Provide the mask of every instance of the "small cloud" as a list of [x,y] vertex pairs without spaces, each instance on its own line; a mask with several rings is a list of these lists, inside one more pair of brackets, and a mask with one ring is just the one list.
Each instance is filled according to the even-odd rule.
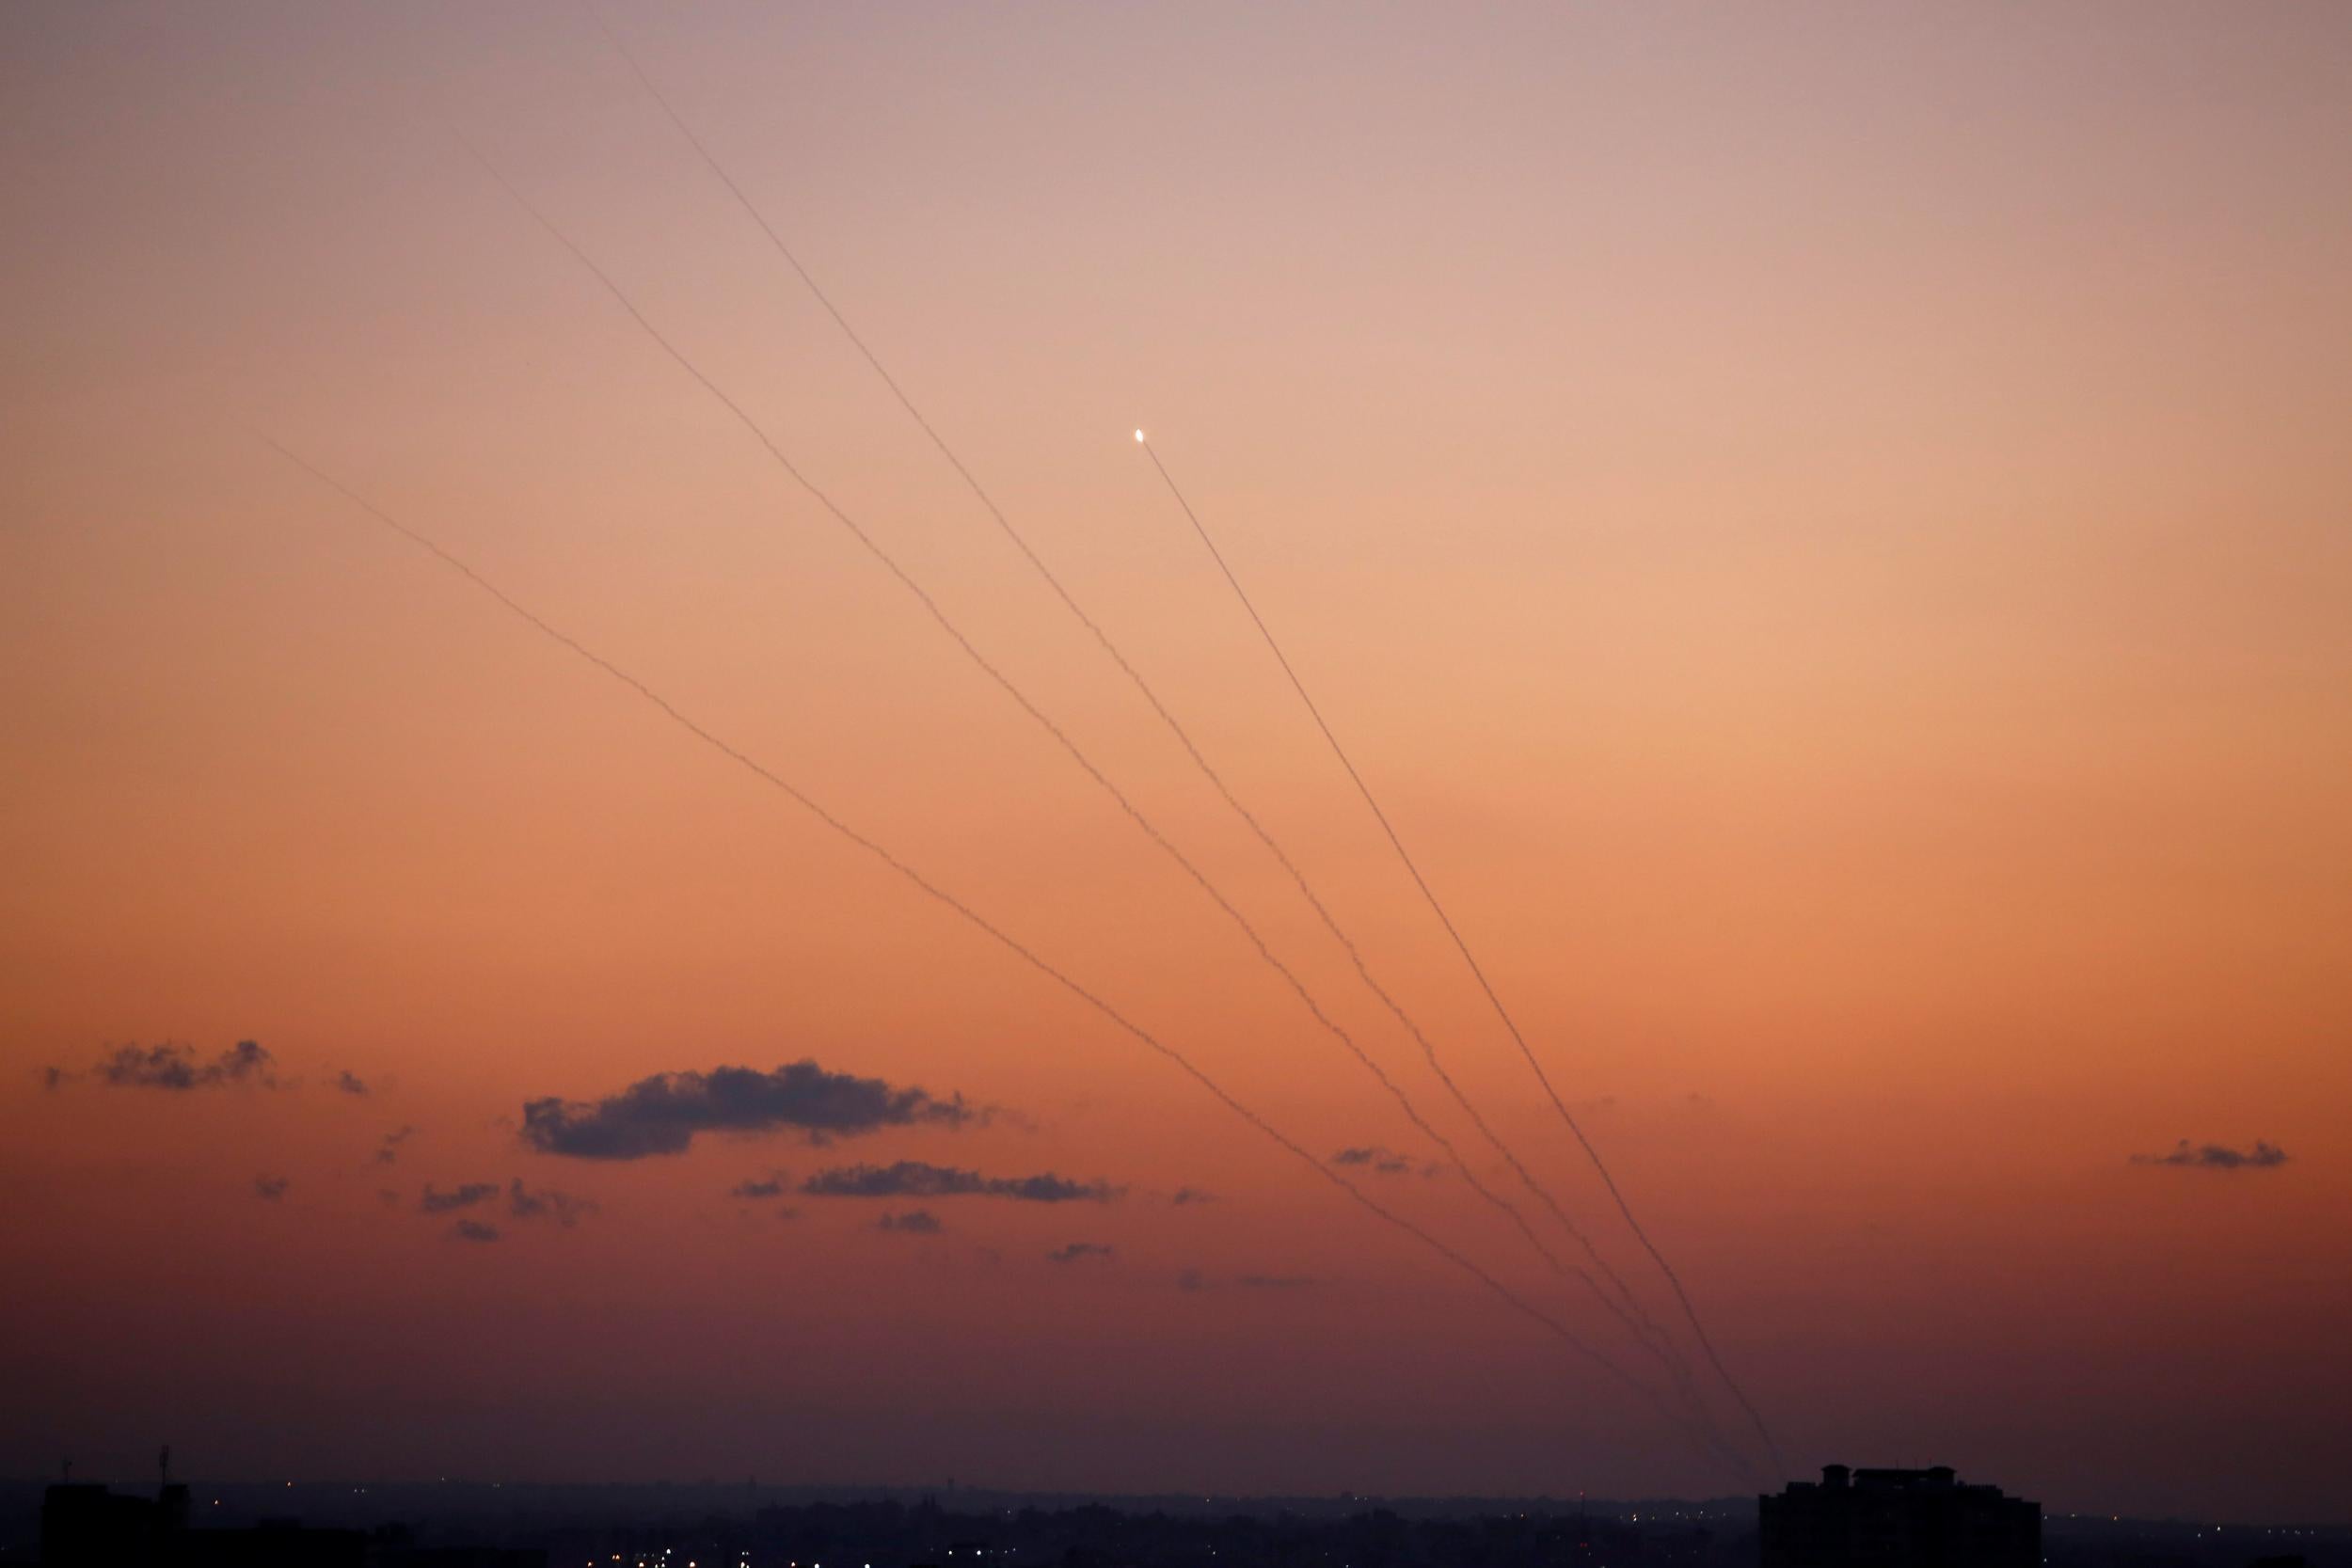
[[496,1182],[473,1182],[463,1184],[450,1192],[440,1192],[430,1183],[426,1184],[419,1201],[419,1212],[430,1214],[440,1214],[472,1207],[496,1198],[501,1191]]
[[52,1089],[83,1077],[92,1077],[108,1087],[147,1088],[176,1092],[245,1085],[275,1089],[280,1086],[275,1073],[275,1058],[255,1041],[241,1041],[210,1061],[199,1061],[191,1046],[172,1041],[151,1047],[125,1044],[109,1053],[87,1073],[74,1072],[52,1066],[42,1071],[44,1085]]
[[629,1160],[683,1152],[699,1132],[795,1132],[820,1146],[834,1137],[861,1135],[889,1127],[928,1125],[956,1129],[985,1120],[988,1113],[968,1106],[959,1095],[941,1100],[922,1088],[824,1070],[811,1059],[763,1072],[744,1066],[656,1074],[594,1102],[566,1101],[548,1096],[524,1105],[521,1137],[541,1152],[583,1159]]
[[1419,1166],[1408,1157],[1380,1146],[1364,1146],[1342,1149],[1329,1158],[1333,1166],[1360,1168],[1377,1176],[1397,1176],[1418,1173],[1425,1176],[1435,1176],[1440,1168],[1435,1164]]
[[772,1199],[783,1196],[790,1189],[787,1172],[778,1169],[765,1179],[748,1179],[730,1188],[728,1196],[739,1199],[751,1200]]
[[876,1224],[875,1228],[884,1231],[915,1234],[938,1234],[943,1228],[941,1222],[928,1211],[917,1210],[900,1212],[885,1213]]
[[253,1185],[256,1196],[266,1201],[275,1202],[281,1200],[290,1187],[290,1180],[282,1176],[258,1175],[254,1180]]
[[371,1086],[347,1069],[339,1070],[335,1078],[331,1081],[333,1087],[346,1094],[363,1097],[370,1095],[373,1091]]
[[385,1165],[396,1163],[401,1146],[420,1131],[413,1125],[405,1125],[383,1135],[373,1156],[374,1162]]
[[1185,1206],[1220,1201],[1216,1194],[1187,1185],[1179,1187],[1170,1196],[1171,1203],[1177,1206]]
[[508,1189],[508,1212],[516,1219],[549,1218],[565,1228],[573,1227],[579,1219],[598,1211],[598,1206],[594,1200],[551,1189],[530,1191],[517,1177],[512,1180]]
[[1177,1288],[1189,1293],[1219,1289],[1226,1285],[1244,1290],[1262,1291],[1289,1291],[1306,1289],[1318,1285],[1319,1281],[1308,1276],[1251,1273],[1240,1275],[1224,1281],[1217,1280],[1198,1268],[1185,1268],[1176,1277]]
[[471,1219],[459,1219],[449,1233],[453,1238],[471,1243],[484,1243],[499,1242],[501,1233],[495,1226]]
[[884,1167],[864,1164],[822,1170],[804,1180],[799,1190],[805,1195],[823,1197],[892,1198],[974,1196],[1039,1203],[1115,1201],[1125,1190],[1101,1180],[1081,1182],[1051,1173],[1017,1178],[992,1178],[974,1171],[914,1161],[899,1161]]
[[1089,1259],[1107,1259],[1114,1256],[1115,1249],[1111,1244],[1088,1242],[1073,1242],[1046,1253],[1047,1259],[1059,1264],[1068,1264]]
[[2159,1155],[2132,1155],[2130,1164],[2223,1170],[2274,1168],[2286,1163],[2289,1157],[2281,1148],[2259,1138],[2249,1151],[2217,1144],[2191,1145],[2185,1137],[2169,1152]]

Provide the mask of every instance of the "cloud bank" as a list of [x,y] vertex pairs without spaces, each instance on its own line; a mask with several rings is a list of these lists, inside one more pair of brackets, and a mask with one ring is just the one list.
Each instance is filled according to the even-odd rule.
[[1017,1178],[986,1177],[977,1172],[915,1161],[900,1161],[885,1166],[862,1164],[819,1171],[803,1182],[799,1191],[811,1196],[866,1198],[934,1197],[974,1196],[1036,1203],[1114,1202],[1125,1190],[1102,1180],[1081,1182],[1051,1173]]
[[2139,1154],[2131,1157],[2131,1163],[2137,1164],[2226,1170],[2275,1168],[2289,1159],[2283,1149],[2258,1138],[2249,1151],[2212,1143],[2193,1146],[2184,1137],[2171,1151],[2160,1155]]
[[983,1117],[959,1096],[942,1100],[915,1086],[896,1087],[882,1080],[827,1071],[809,1059],[763,1071],[740,1066],[653,1075],[594,1102],[565,1101],[550,1096],[525,1103],[521,1134],[525,1142],[541,1152],[575,1158],[623,1161],[684,1152],[699,1132],[798,1133],[815,1145],[898,1126],[963,1127]]
[[42,1070],[44,1085],[53,1089],[82,1077],[91,1077],[106,1086],[183,1092],[242,1085],[271,1088],[279,1087],[274,1056],[253,1040],[239,1042],[211,1061],[199,1061],[191,1046],[172,1041],[151,1047],[125,1045],[116,1048],[87,1074],[51,1066]]

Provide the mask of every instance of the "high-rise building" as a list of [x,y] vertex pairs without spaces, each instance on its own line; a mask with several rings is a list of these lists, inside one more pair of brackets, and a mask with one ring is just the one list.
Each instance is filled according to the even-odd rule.
[[1949,1465],[1919,1469],[1857,1469],[1826,1465],[1820,1482],[1792,1482],[1779,1494],[1759,1497],[1760,1568],[2041,1568],[2041,1505],[2007,1496],[1997,1486],[1961,1483]]

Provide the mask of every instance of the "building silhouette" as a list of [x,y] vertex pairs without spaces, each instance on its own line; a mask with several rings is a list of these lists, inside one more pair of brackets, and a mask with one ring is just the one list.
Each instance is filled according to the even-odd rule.
[[1791,1482],[1782,1493],[1757,1498],[1760,1568],[2041,1568],[2041,1505],[2007,1496],[1997,1486],[1961,1483],[1949,1465],[1919,1469],[1859,1469],[1836,1465],[1824,1466],[1820,1482]]
[[415,1545],[399,1527],[378,1531],[306,1527],[294,1520],[263,1520],[250,1528],[190,1528],[189,1487],[168,1481],[167,1475],[153,1498],[112,1492],[104,1484],[66,1481],[47,1487],[41,1508],[39,1560],[43,1568],[546,1568],[545,1550]]

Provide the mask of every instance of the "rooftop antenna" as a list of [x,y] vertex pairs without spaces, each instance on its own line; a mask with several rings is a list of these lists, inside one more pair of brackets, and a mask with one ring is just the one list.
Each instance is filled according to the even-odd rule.
[[73,1463],[70,1457],[62,1461],[63,1478],[64,1483],[71,1484],[72,1481]]

